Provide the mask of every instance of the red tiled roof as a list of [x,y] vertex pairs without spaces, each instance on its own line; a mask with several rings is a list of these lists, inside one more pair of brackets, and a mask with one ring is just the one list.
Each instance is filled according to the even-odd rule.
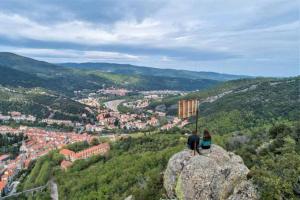
[[64,155],[67,156],[74,155],[72,154],[76,153],[68,149],[62,149],[62,151],[61,149],[59,153]]
[[6,184],[6,182],[2,181],[0,181],[0,192],[5,188]]
[[69,168],[72,164],[72,162],[64,160],[62,161],[60,167],[61,165],[61,168],[65,169]]
[[82,151],[78,152],[74,155],[73,154],[74,158],[79,159],[86,157],[89,157],[96,154],[105,153],[110,149],[110,147],[108,143],[104,143],[100,144],[96,146],[91,147]]

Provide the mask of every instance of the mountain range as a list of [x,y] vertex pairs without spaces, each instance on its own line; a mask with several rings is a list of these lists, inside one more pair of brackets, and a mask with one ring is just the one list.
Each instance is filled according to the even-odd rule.
[[0,84],[7,85],[29,87],[41,87],[68,95],[72,95],[74,90],[80,90],[84,89],[93,90],[101,88],[105,85],[107,87],[113,86],[118,87],[123,87],[134,90],[158,90],[162,89],[191,91],[192,90],[199,90],[213,86],[223,81],[242,78],[246,76],[240,76],[214,73],[210,72],[195,72],[183,70],[161,69],[109,63],[89,63],[75,64],[69,63],[58,65],[36,60],[11,53],[4,52],[0,53],[1,79]]
[[[49,114],[55,112],[54,118],[63,119],[70,119],[74,120],[78,119],[80,113],[85,113],[84,106],[79,103],[72,100],[75,91],[81,90],[94,91],[104,87],[121,87],[133,90],[157,90],[161,89],[180,90],[197,90],[211,87],[220,83],[224,78],[219,80],[198,78],[189,79],[185,75],[181,76],[177,70],[169,70],[170,76],[167,73],[159,74],[165,70],[152,68],[138,67],[137,66],[117,65],[117,71],[110,63],[108,66],[102,65],[106,70],[100,69],[96,67],[67,67],[40,61],[11,53],[4,52],[0,54],[0,112],[5,113],[14,110],[19,111],[25,114],[30,114],[42,118],[49,116]],[[124,72],[128,67],[128,73]],[[232,75],[228,75],[228,78]]]

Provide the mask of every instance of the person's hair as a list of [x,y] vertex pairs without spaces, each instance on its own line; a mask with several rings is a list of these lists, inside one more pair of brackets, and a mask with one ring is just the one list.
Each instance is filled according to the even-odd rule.
[[197,134],[197,131],[195,130],[191,132],[194,134]]
[[203,138],[206,139],[211,139],[211,136],[208,130],[209,129],[205,129],[204,131]]

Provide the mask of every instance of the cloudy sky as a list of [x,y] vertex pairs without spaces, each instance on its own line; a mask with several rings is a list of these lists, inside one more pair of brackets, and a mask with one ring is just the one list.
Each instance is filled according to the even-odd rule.
[[187,0],[32,0],[0,0],[0,51],[8,51],[42,60],[58,63],[63,62],[105,62],[128,63],[153,67],[183,69],[202,71],[212,71],[226,73],[271,76],[290,76],[299,75],[299,2],[292,0]]

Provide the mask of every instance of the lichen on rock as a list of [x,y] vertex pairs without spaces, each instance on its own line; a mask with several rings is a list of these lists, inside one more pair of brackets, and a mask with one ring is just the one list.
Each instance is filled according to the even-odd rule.
[[187,200],[254,200],[258,199],[256,188],[250,180],[247,180],[247,174],[249,173],[249,169],[245,166],[241,157],[231,152],[228,152],[222,148],[213,144],[210,150],[201,150],[201,155],[195,155],[189,150],[184,150],[172,156],[168,163],[167,169],[164,174],[164,184],[168,197],[172,199]]

